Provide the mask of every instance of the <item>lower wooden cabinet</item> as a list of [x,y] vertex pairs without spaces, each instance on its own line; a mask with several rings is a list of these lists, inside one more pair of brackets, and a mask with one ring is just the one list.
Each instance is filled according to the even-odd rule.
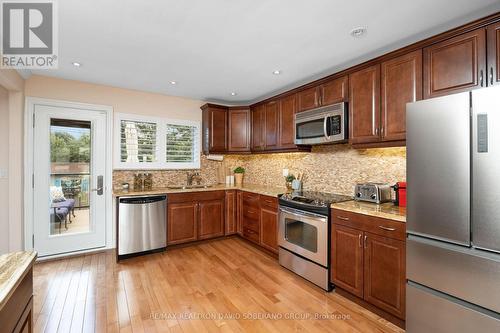
[[364,270],[364,299],[370,303],[384,310],[393,314],[402,319],[405,317],[405,275],[401,273],[405,271],[405,243],[401,241],[368,233],[365,233]]
[[404,223],[352,213],[341,212],[333,209],[332,213],[331,256],[332,265],[331,280],[336,286],[391,314],[403,320],[405,319],[405,243],[404,238],[405,228]]
[[17,285],[8,299],[0,311],[0,331],[8,333],[19,333],[17,332],[29,333],[33,332],[33,270],[31,267],[30,269]]
[[168,203],[167,224],[167,245],[173,245],[198,240],[197,230],[198,210],[198,202],[183,202],[181,203]]
[[224,211],[225,203],[225,191],[209,191],[205,192],[170,194],[167,209],[167,245],[174,245],[204,239],[219,237],[224,235],[225,227],[225,215]]
[[333,224],[332,227],[332,243],[331,254],[332,262],[331,277],[332,281],[335,285],[340,287],[361,298],[363,297],[363,246],[362,244],[363,232],[358,230]]
[[273,252],[278,253],[277,229],[278,227],[278,212],[274,210],[270,210],[269,208],[261,208],[260,217],[260,245],[269,250]]
[[198,231],[198,239],[205,239],[219,237],[224,235],[224,200],[218,200],[206,201],[202,201],[198,203],[199,210]]
[[225,198],[225,229],[224,234],[227,235],[235,234],[237,231],[237,221],[238,217],[237,206],[238,201],[237,200],[237,191],[233,190],[229,190],[231,191],[226,191]]

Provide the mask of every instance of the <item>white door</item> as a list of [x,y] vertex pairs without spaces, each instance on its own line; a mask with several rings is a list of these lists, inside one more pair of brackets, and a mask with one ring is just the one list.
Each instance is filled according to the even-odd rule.
[[35,105],[34,111],[33,176],[33,213],[34,249],[42,256],[46,256],[102,247],[105,247],[106,195],[105,178],[106,164],[106,112],[73,108],[42,105]]

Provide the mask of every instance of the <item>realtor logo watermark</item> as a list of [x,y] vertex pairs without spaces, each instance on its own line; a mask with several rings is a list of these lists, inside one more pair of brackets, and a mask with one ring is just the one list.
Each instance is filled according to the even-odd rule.
[[58,45],[57,34],[58,30],[57,21],[56,3],[52,0],[13,1],[1,0],[1,11],[0,16],[2,20],[0,36],[2,40],[1,45],[1,59],[0,68],[29,69],[55,69],[58,65]]

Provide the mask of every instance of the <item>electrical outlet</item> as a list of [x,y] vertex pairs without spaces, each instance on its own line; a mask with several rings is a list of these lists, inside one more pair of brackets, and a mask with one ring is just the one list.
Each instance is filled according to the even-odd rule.
[[287,177],[289,174],[289,170],[287,169],[283,169],[282,171],[283,177]]

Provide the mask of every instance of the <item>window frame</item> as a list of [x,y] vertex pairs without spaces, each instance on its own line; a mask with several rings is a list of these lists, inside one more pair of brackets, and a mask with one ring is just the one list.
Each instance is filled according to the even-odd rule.
[[[172,170],[195,169],[200,169],[201,149],[201,125],[200,121],[176,119],[158,117],[142,115],[119,113],[115,113],[114,122],[114,170]],[[156,162],[121,162],[121,122],[124,120],[151,123],[156,124]],[[195,136],[193,145],[194,149],[194,161],[189,163],[177,162],[166,162],[167,134],[167,124],[191,126],[195,126]]]

